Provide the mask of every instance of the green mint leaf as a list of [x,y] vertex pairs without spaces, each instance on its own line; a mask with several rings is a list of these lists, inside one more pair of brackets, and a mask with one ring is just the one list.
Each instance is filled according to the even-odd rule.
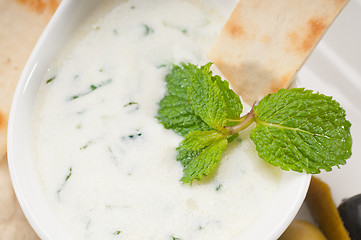
[[163,98],[159,104],[160,108],[158,112],[158,120],[163,124],[166,129],[173,129],[177,133],[183,136],[187,135],[190,131],[198,131],[209,130],[211,129],[199,116],[195,115],[193,110],[188,100],[179,97],[174,95],[169,95]]
[[215,141],[219,139],[224,138],[224,135],[218,131],[212,130],[210,131],[193,131],[186,135],[185,139],[181,142],[181,145],[185,148],[189,150],[195,151],[196,150],[202,149],[210,145]]
[[221,132],[227,121],[227,106],[223,97],[222,92],[215,81],[212,80],[212,73],[210,70],[211,63],[201,67],[199,71],[195,72],[191,79],[191,84],[188,88],[188,99],[191,103],[194,110],[195,114],[201,117],[201,119],[214,129],[220,130]]
[[189,64],[182,63],[182,64],[178,66],[173,64],[171,73],[166,76],[166,81],[169,95],[174,95],[183,98],[187,101],[187,94],[188,88],[191,84],[190,80],[197,71],[199,71],[199,68],[195,65],[189,63]]
[[212,79],[217,85],[221,91],[222,96],[225,101],[227,118],[230,119],[235,120],[239,120],[241,114],[243,110],[243,106],[241,102],[240,98],[233,90],[229,88],[229,84],[227,81],[223,81],[220,76],[216,75],[212,77]]
[[218,164],[221,159],[223,152],[227,149],[228,142],[226,138],[215,140],[212,144],[205,148],[194,158],[186,165],[183,172],[184,174],[181,180],[183,183],[187,183],[192,184],[193,180],[201,180],[202,177],[207,176],[212,173]]
[[[233,125],[237,124],[243,107],[239,97],[229,87],[228,82],[224,81],[217,75],[213,76],[210,70],[211,62],[201,67],[189,63],[187,64],[183,63],[178,66],[174,65],[170,74],[166,75],[167,89],[166,96],[161,100],[157,118],[167,129],[172,129],[183,136],[192,131],[205,131],[215,129],[222,131],[225,126]],[[202,97],[203,94],[207,97]]]
[[289,90],[283,89],[274,94],[271,94],[262,99],[258,105],[254,107],[255,119],[257,126],[252,131],[250,135],[256,146],[259,156],[266,161],[285,170],[293,170],[298,172],[319,173],[321,169],[331,171],[333,166],[345,164],[345,160],[351,156],[351,149],[352,141],[350,131],[351,123],[345,119],[345,112],[336,101],[331,98],[324,95],[307,90],[297,88]]
[[196,157],[204,150],[202,149],[201,149],[193,151],[185,148],[181,145],[177,148],[178,153],[177,157],[177,161],[178,161],[183,165],[181,166],[185,167]]
[[177,149],[178,153],[177,157],[177,161],[178,161],[185,167],[204,150],[205,147],[207,147],[217,140],[225,137],[224,136],[224,135],[217,131],[213,130],[214,131],[194,131],[187,134],[185,138]]
[[173,66],[171,73],[166,76],[167,88],[167,95],[163,98],[159,104],[158,116],[157,117],[159,121],[163,124],[166,129],[173,129],[177,133],[183,136],[187,135],[189,132],[198,130],[202,131],[211,129],[200,117],[195,114],[191,104],[187,98],[187,91],[190,84],[190,78],[199,70],[196,65],[188,64],[183,64],[179,66]]

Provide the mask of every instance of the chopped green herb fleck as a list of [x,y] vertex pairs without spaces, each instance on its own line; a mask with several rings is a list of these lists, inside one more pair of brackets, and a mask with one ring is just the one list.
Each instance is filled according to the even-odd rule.
[[135,8],[135,6],[131,6],[130,8],[134,10]]
[[91,223],[91,219],[90,221],[89,219],[85,227],[87,229],[88,229]]
[[138,103],[136,102],[129,102],[122,107],[125,107],[133,105],[138,105]]
[[144,35],[146,36],[154,32],[154,30],[152,28],[145,24],[143,24],[143,26],[145,29]]
[[82,127],[81,123],[80,125],[79,123],[77,126],[76,124],[76,129],[81,129]]
[[112,81],[112,79],[110,79],[103,81],[96,85],[91,85],[87,90],[76,95],[73,95],[71,98],[70,96],[70,100],[74,100],[93,92],[94,91],[99,88],[103,87],[110,84]]
[[72,174],[72,167],[70,167],[69,172],[70,173],[66,176],[65,181],[68,181],[69,177],[70,178]]
[[119,34],[117,29],[113,29],[113,33],[114,35],[118,35]]
[[222,186],[222,184],[220,184],[216,186],[216,191],[217,191],[221,190]]
[[113,231],[113,235],[118,235],[123,231],[118,230],[114,232]]
[[103,69],[99,69],[99,72],[103,72]]
[[57,76],[54,76],[50,78],[46,81],[46,85],[47,84],[53,81],[56,77]]
[[122,140],[134,140],[142,136],[142,133],[137,129],[135,133],[130,134],[126,136],[124,136],[123,135]]
[[172,240],[180,240],[182,239],[172,236]]
[[114,153],[113,152],[110,146],[108,146],[108,150],[110,153]]
[[129,109],[128,111],[130,112],[139,110],[139,104],[136,102],[131,101],[126,104],[122,106],[125,108],[128,108]]
[[138,137],[142,135],[142,133],[140,133],[136,134],[128,135],[128,138],[133,139],[138,136]]
[[179,31],[183,34],[187,34],[188,32],[189,31],[185,28],[166,22],[163,22],[163,25],[167,27],[175,29]]
[[158,65],[157,68],[160,69],[158,68],[163,68],[167,67],[167,64],[160,64],[162,65]]
[[128,137],[133,138],[133,136],[141,136],[142,134],[143,133],[139,133],[135,135],[131,135]]
[[88,142],[79,149],[82,150],[83,150],[87,149],[89,145],[93,143],[93,141],[90,141]]
[[87,148],[88,146],[89,145],[85,145],[81,147],[80,150],[83,150]]
[[60,194],[67,182],[71,176],[72,174],[72,166],[71,168],[70,166],[68,175],[66,175],[65,180],[62,184],[61,186],[57,191],[58,198],[60,199]]
[[107,149],[110,154],[110,158],[111,158],[113,164],[116,166],[119,164],[117,157],[110,146],[108,146]]

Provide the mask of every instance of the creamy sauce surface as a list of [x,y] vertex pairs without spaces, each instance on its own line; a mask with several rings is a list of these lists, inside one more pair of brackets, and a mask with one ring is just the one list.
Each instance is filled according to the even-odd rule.
[[205,240],[236,239],[266,207],[277,190],[282,171],[268,165],[258,157],[254,146],[246,132],[230,144],[216,173],[200,183],[195,181],[192,187],[179,182],[184,168],[176,160],[176,149],[182,138],[171,130],[166,130],[156,119],[159,101],[163,98],[166,90],[165,76],[170,72],[170,64],[184,62],[203,64],[208,62],[206,53],[219,33],[235,3],[229,0],[221,2],[228,6],[225,11],[219,12],[220,1],[162,0],[131,0],[127,1],[112,1],[104,3],[88,18],[51,66],[39,90],[34,117],[34,151],[41,180],[48,198],[58,215],[77,239],[178,240]]

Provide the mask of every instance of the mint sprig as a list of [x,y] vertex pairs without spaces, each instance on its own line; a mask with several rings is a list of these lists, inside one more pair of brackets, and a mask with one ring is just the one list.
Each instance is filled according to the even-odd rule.
[[311,173],[319,173],[321,169],[329,171],[335,166],[343,165],[351,155],[352,141],[350,131],[351,124],[346,119],[345,110],[332,98],[312,91],[299,88],[289,90],[281,89],[276,93],[267,95],[245,115],[240,117],[243,107],[239,97],[229,87],[228,82],[224,81],[217,75],[213,76],[210,70],[211,62],[198,68],[195,64],[182,64],[178,66],[173,66],[171,73],[167,75],[166,79],[168,91],[165,97],[161,100],[158,118],[165,128],[171,129],[185,137],[177,149],[178,153],[177,159],[184,167],[182,182],[192,184],[193,180],[198,180],[212,173],[220,161],[228,143],[237,137],[239,132],[255,122],[257,126],[250,132],[250,138],[254,141],[259,156],[267,162],[286,170]]

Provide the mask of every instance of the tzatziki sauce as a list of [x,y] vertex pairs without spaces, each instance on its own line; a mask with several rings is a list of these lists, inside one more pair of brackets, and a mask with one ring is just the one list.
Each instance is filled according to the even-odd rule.
[[39,89],[33,116],[33,148],[39,175],[45,192],[56,213],[76,239],[177,240],[224,240],[236,239],[266,208],[277,190],[282,171],[269,165],[259,158],[247,131],[230,144],[216,172],[200,182],[194,181],[192,186],[182,183],[183,167],[176,159],[177,147],[183,138],[171,130],[167,130],[156,119],[159,103],[166,91],[165,76],[170,73],[171,65],[186,62],[202,65],[208,62],[207,53],[235,5],[235,1],[163,0],[105,1],[87,18],[51,65]]

